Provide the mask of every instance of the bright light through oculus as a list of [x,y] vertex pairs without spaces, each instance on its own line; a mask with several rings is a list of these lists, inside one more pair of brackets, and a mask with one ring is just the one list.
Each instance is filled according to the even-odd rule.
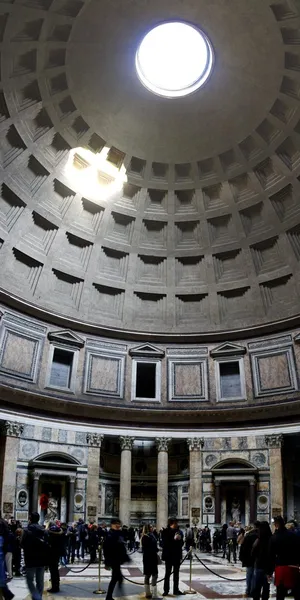
[[127,180],[126,170],[123,164],[119,169],[107,160],[109,148],[105,147],[101,152],[96,154],[85,148],[80,147],[70,150],[67,162],[65,168],[65,173],[68,178],[75,189],[85,195],[96,199],[107,200],[114,194],[122,189],[123,185]]
[[168,22],[160,25],[151,30],[144,38],[140,45],[136,54],[136,70],[143,85],[156,94],[167,97],[180,97],[190,94],[202,86],[210,75],[213,64],[213,52],[212,47],[207,37],[204,33],[192,26],[182,22]]

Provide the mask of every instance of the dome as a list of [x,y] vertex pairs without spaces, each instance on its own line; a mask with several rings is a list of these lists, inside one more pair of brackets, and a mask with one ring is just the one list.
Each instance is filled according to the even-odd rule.
[[[170,336],[238,332],[293,323],[299,314],[300,198],[300,107],[299,68],[300,62],[299,11],[292,3],[233,0],[230,12],[222,1],[138,0],[18,0],[1,3],[1,122],[0,275],[1,299],[25,309],[128,335],[132,332]],[[162,23],[182,22],[199,31],[213,53],[213,67],[205,84],[184,97],[168,98],[152,92],[142,84],[136,70],[136,54],[144,37]]]

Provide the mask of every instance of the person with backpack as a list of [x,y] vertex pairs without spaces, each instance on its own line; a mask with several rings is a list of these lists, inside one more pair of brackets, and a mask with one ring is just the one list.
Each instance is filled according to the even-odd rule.
[[42,596],[44,587],[44,576],[45,566],[49,565],[50,550],[46,533],[42,526],[39,525],[39,515],[36,511],[30,515],[28,527],[24,531],[21,542],[24,553],[25,568],[26,570],[25,575],[28,588],[32,598],[32,600],[42,600]]

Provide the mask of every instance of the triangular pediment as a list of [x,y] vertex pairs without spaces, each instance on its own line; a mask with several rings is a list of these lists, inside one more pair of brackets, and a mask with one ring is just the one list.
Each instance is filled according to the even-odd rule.
[[61,330],[59,331],[49,332],[48,337],[49,341],[69,346],[76,348],[82,348],[86,342],[80,336],[71,331],[67,330]]
[[296,343],[300,343],[300,333],[298,334],[294,337],[294,342]]
[[129,350],[129,352],[130,356],[143,357],[151,357],[162,358],[165,356],[165,352],[162,350],[150,344],[145,344],[138,346]]
[[221,357],[232,356],[241,356],[245,354],[247,349],[243,346],[235,344],[229,342],[225,342],[210,352],[210,355],[215,358]]

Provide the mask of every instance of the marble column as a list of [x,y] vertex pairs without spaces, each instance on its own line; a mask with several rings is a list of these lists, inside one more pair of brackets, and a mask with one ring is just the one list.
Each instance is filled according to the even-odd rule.
[[134,438],[129,436],[120,436],[121,455],[120,476],[120,485],[119,508],[119,517],[123,525],[130,526],[131,506],[131,480],[132,458],[132,450]]
[[256,519],[256,481],[254,480],[250,480],[249,483],[249,494],[250,514],[250,522],[252,525]]
[[189,513],[190,527],[203,523],[202,514],[202,459],[201,450],[204,445],[204,439],[195,437],[196,438],[188,438],[187,442],[189,449],[189,475],[190,479],[189,484]]
[[158,532],[163,527],[167,527],[168,515],[168,448],[172,438],[156,438],[156,444],[158,452],[157,465],[157,517],[156,526]]
[[[97,433],[87,433],[86,439],[89,447],[88,450],[88,462],[87,483],[86,506],[87,519],[92,518],[97,522],[101,507],[99,505],[99,482],[100,460],[100,452],[101,446],[104,436]],[[74,497],[74,490],[73,492],[73,499]]]
[[271,503],[271,512],[270,517],[273,518],[279,515],[283,515],[284,510],[283,491],[283,480],[282,455],[283,435],[274,435],[265,435],[265,440],[266,444],[269,449],[270,479]]
[[70,475],[69,478],[69,492],[68,497],[69,495],[68,514],[68,523],[72,523],[74,520],[74,505],[75,487],[76,475]]
[[19,446],[20,440],[19,440],[24,428],[23,424],[16,422],[5,421],[1,426],[1,433],[5,438],[3,457],[2,493],[1,494],[1,504],[2,516],[8,514],[15,517],[15,496],[16,484],[17,462],[19,451]]
[[32,512],[40,512],[39,510],[38,501],[39,481],[40,480],[41,472],[38,471],[34,471],[33,475],[33,479],[32,500],[32,506],[31,508]]
[[221,524],[221,483],[220,481],[216,481],[214,482],[215,490],[215,521],[216,525]]

